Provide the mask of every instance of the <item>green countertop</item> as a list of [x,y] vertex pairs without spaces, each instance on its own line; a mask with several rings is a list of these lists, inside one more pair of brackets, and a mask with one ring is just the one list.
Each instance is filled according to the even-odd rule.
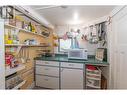
[[104,61],[99,61],[94,58],[96,57],[91,56],[93,57],[89,56],[88,59],[88,60],[72,59],[68,59],[67,55],[56,55],[53,57],[38,57],[34,58],[34,60],[38,60],[51,61],[63,62],[67,62],[78,63],[87,64],[96,65],[100,65],[107,66],[110,64],[108,62]]

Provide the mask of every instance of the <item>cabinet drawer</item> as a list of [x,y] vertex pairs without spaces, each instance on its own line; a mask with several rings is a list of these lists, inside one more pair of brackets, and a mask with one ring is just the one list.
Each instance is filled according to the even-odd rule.
[[59,66],[59,62],[52,61],[48,61],[36,60],[36,65],[41,65],[54,66]]
[[75,63],[71,63],[61,62],[61,67],[63,67],[74,68],[78,68],[83,69],[83,64]]
[[43,88],[48,88],[59,89],[59,78],[51,77],[44,76],[36,75],[36,86],[45,87]]
[[48,75],[53,76],[59,76],[59,68],[57,67],[52,67],[44,66],[40,66],[36,65],[36,74]]

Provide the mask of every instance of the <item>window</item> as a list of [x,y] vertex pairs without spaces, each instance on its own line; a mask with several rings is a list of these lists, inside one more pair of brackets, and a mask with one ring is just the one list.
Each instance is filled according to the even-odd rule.
[[57,51],[62,52],[67,52],[68,49],[71,49],[72,45],[72,38],[70,38],[65,40],[61,38],[59,38],[59,50]]

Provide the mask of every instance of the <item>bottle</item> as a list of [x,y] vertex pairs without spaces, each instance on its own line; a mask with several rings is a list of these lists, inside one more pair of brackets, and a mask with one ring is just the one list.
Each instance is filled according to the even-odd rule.
[[32,32],[35,33],[35,27],[36,26],[32,25]]
[[30,31],[32,31],[32,27],[31,22],[29,22],[28,29]]
[[9,30],[8,35],[8,39],[7,44],[13,44],[11,32],[11,30]]
[[5,44],[7,44],[8,38],[8,29],[5,29],[5,38],[4,36],[5,40]]
[[13,44],[17,44],[18,42],[17,43],[18,38],[17,34],[18,35],[17,33],[19,32],[15,30],[13,30],[14,34],[13,32]]

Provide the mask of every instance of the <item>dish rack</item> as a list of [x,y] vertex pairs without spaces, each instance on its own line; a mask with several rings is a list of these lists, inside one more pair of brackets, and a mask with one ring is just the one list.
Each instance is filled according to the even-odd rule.
[[96,66],[96,70],[92,70],[87,68],[86,71],[86,89],[101,89],[101,70],[97,67]]

